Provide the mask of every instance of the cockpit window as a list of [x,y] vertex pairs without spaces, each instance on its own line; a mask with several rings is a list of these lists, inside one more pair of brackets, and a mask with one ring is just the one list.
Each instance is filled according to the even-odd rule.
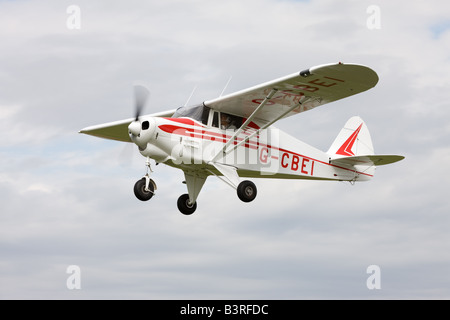
[[208,121],[210,110],[210,108],[206,107],[204,107],[203,110],[201,122],[205,125],[209,124],[208,123]]
[[237,129],[242,126],[243,120],[243,119],[244,118],[221,112],[220,117],[221,121],[221,129],[226,130],[228,130],[233,129],[233,130]]
[[204,109],[206,109],[203,105],[204,104],[199,105],[190,107],[184,107],[184,106],[177,109],[172,118],[188,117],[198,121],[202,121],[203,117]]
[[237,129],[241,126],[243,122],[243,118],[241,117],[222,112],[217,111],[213,111],[208,107],[207,107],[202,104],[197,106],[185,107],[181,107],[177,109],[173,116],[175,118],[184,117],[188,117],[201,122],[205,125],[210,125],[214,127],[219,128],[224,130]]
[[215,111],[213,113],[213,118],[212,125],[213,127],[217,127],[218,129],[219,125],[219,112]]

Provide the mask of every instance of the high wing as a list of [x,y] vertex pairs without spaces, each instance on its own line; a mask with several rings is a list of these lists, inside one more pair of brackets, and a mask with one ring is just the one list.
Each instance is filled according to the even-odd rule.
[[[244,123],[236,135],[241,131],[254,119],[263,124],[262,129],[283,118],[309,110],[321,105],[347,97],[367,90],[375,86],[378,81],[378,75],[371,69],[363,65],[337,63],[318,66],[299,72],[247,89],[215,99],[203,102],[203,105],[219,111],[247,118],[248,123]],[[83,128],[80,132],[102,138],[127,142],[131,142],[128,132],[128,126],[135,120],[132,118]],[[172,117],[176,109],[148,115],[158,117]]]
[[[204,105],[216,110],[247,118],[252,115],[263,123],[273,123],[279,119],[297,114],[314,108],[318,106],[348,97],[367,90],[375,86],[378,81],[378,75],[371,69],[362,65],[337,63],[317,66],[300,72],[244,90],[215,99],[204,102]],[[253,114],[268,96],[265,105]]]
[[[129,135],[128,130],[128,126],[136,119],[133,118],[97,125],[85,128],[78,132],[102,138],[126,142],[132,142]],[[171,117],[175,113],[175,109],[163,112],[151,114],[150,116],[161,117]]]

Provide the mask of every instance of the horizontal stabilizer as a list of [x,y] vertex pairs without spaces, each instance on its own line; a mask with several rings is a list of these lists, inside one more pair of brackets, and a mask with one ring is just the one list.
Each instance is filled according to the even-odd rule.
[[404,156],[394,155],[361,155],[357,156],[352,156],[333,159],[329,159],[331,164],[340,165],[356,165],[373,166],[371,165],[378,166],[391,164],[404,159]]

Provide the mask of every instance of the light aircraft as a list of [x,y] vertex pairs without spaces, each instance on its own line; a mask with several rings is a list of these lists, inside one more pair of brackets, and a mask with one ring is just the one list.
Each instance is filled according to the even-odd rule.
[[240,200],[247,202],[254,200],[258,192],[254,182],[240,178],[270,178],[347,181],[352,182],[370,180],[374,175],[376,166],[384,165],[403,160],[404,156],[375,154],[368,128],[360,117],[354,116],[347,121],[327,152],[321,151],[272,126],[278,120],[304,112],[325,104],[363,92],[375,86],[379,80],[376,72],[366,66],[338,63],[317,66],[237,92],[206,101],[200,104],[142,116],[141,113],[149,95],[148,89],[141,85],[135,85],[136,114],[134,118],[87,127],[79,132],[99,137],[136,144],[140,152],[146,159],[147,172],[134,186],[135,197],[143,201],[151,199],[157,189],[156,184],[150,177],[150,160],[183,170],[188,193],[180,196],[176,205],[182,214],[189,215],[196,210],[198,196],[208,176],[216,176],[235,189]]

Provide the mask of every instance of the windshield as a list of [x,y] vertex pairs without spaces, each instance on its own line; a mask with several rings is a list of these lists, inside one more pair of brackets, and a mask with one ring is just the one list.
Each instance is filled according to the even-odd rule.
[[173,118],[186,117],[188,117],[201,122],[205,124],[207,124],[208,117],[209,113],[209,108],[206,107],[202,104],[200,105],[188,107],[184,107],[184,106],[177,109],[173,116]]
[[201,121],[203,112],[203,105],[196,105],[198,106],[184,107],[179,107],[176,111],[172,117],[175,118],[183,117],[187,117],[192,118],[196,120]]

